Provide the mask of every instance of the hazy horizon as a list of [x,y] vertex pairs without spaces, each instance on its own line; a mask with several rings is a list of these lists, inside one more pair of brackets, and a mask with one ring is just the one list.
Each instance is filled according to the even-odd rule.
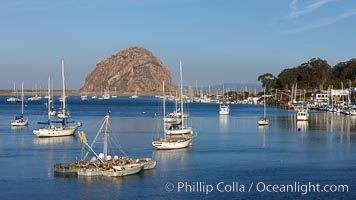
[[183,61],[184,85],[194,87],[197,82],[199,87],[227,83],[258,83],[257,76],[269,72],[276,75],[284,68],[297,66],[313,58],[325,59],[332,66],[355,57],[356,30],[354,23],[356,16],[356,2],[349,0],[342,1],[334,0],[313,0],[309,1],[291,0],[262,1],[204,0],[189,1],[185,0],[121,0],[117,1],[111,0],[104,1],[84,0],[73,1],[65,0],[56,2],[41,0],[13,0],[2,2],[0,18],[2,26],[1,37],[0,67],[1,71],[0,90],[13,89],[14,80],[18,86],[24,81],[26,90],[38,87],[46,88],[48,75],[54,78],[54,88],[60,88],[60,77],[61,57],[65,60],[66,85],[68,89],[76,90],[83,86],[85,77],[95,68],[96,63],[122,50],[132,46],[140,46],[149,50],[166,65],[174,81],[178,82],[179,59]]

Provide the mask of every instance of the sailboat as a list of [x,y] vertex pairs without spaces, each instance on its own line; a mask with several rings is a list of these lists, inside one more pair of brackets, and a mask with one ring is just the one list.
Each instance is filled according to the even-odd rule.
[[225,99],[225,93],[224,95],[225,91],[223,86],[223,104],[220,104],[219,107],[219,115],[229,115],[230,109],[229,105],[226,104]]
[[266,98],[265,92],[265,88],[264,90],[264,96],[263,94],[264,98],[264,114],[263,118],[262,118],[258,121],[258,125],[268,125],[269,123],[269,121],[266,117],[266,100],[265,96]]
[[[165,131],[167,135],[192,135],[193,133],[192,127],[186,126],[185,127],[184,121],[185,123],[184,117],[181,117],[181,120],[179,124],[171,124],[169,128],[166,130]],[[184,116],[184,112],[183,95],[183,85],[182,80],[183,82],[182,73],[182,64],[180,61],[180,108],[181,116]],[[165,114],[164,115],[165,117]]]
[[48,78],[48,107],[50,107],[50,110],[48,112],[48,116],[52,117],[55,116],[56,116],[56,112],[54,108],[54,103],[53,88],[53,79],[52,81],[52,85],[51,85],[52,87],[50,87],[50,78]]
[[[108,148],[108,143],[109,131],[108,131],[110,115],[110,110],[104,118],[103,122],[93,141],[91,145],[89,145],[86,139],[84,131],[80,131],[78,134],[82,143],[95,155],[91,160],[86,167],[78,169],[78,176],[102,176],[100,175],[109,176],[124,176],[136,174],[144,169],[144,163],[140,162],[135,162],[126,157],[119,158],[116,154],[113,158],[109,155]],[[103,147],[103,152],[98,154],[94,151],[93,146],[96,142],[96,140],[102,135]],[[89,152],[84,156],[83,160],[85,160]],[[154,161],[154,165],[156,164]]]
[[28,124],[28,120],[23,118],[24,108],[24,99],[23,95],[24,97],[23,90],[23,83],[22,81],[22,85],[21,100],[21,115],[19,116],[15,116],[13,120],[11,120],[11,125],[14,126],[27,126]]
[[35,94],[31,97],[28,98],[28,101],[38,101],[42,99],[42,97],[40,96],[38,96],[37,91],[37,85],[36,83],[35,90]]
[[134,98],[139,98],[139,96],[137,94],[137,90],[136,90],[134,95],[129,98],[131,98],[136,99]]
[[219,114],[222,115],[229,115],[230,110],[229,105],[227,105],[224,103],[220,105],[219,110]]
[[14,81],[14,87],[13,96],[8,98],[7,97],[7,102],[16,103],[21,101],[22,100],[17,97],[16,87],[16,83]]
[[62,69],[61,67],[62,71],[62,106],[61,110],[57,113],[58,118],[63,119],[68,119],[70,118],[70,114],[69,113],[66,109],[66,97],[67,99],[65,92],[65,85],[64,68],[64,61],[62,58]]
[[115,86],[115,91],[114,95],[110,96],[113,98],[117,98],[117,93],[116,88]]
[[83,94],[82,92],[81,99],[83,101],[88,101],[88,97],[86,92],[84,92]]
[[[165,150],[178,149],[185,148],[189,146],[193,139],[193,135],[189,135],[189,136],[180,134],[182,135],[179,137],[174,137],[168,136],[165,132],[166,127],[166,123],[167,122],[163,121],[164,137],[157,140],[154,140],[152,143],[153,146],[159,149]],[[165,98],[163,98],[163,118],[165,115]],[[163,82],[163,97],[165,97],[165,96],[164,81]]]
[[[47,124],[47,126],[39,129],[37,130],[33,130],[33,133],[39,137],[57,137],[74,135],[75,131],[81,126],[80,122],[75,123],[77,124],[69,125],[68,123],[65,119],[61,119],[57,121],[51,121],[51,117],[50,113],[52,107],[48,106],[48,121],[44,123],[39,122],[39,124]],[[63,59],[62,61],[62,83],[64,87],[64,79]],[[63,110],[65,111],[65,98],[63,98]],[[50,105],[50,103],[51,99],[49,97],[48,99],[48,105]],[[65,96],[64,88],[63,86],[63,97]],[[50,89],[48,92],[48,96],[50,97]]]
[[297,113],[297,121],[307,121],[309,117],[308,108],[304,108],[305,92],[304,94],[304,98],[302,106],[299,109]]
[[111,98],[109,91],[106,91],[105,89],[104,93],[101,98],[105,100],[107,100]]

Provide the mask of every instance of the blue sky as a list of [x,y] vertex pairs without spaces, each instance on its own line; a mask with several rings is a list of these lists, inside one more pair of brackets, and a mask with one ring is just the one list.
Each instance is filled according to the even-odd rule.
[[36,84],[46,88],[47,76],[54,77],[55,87],[60,88],[60,58],[65,58],[67,88],[78,89],[83,85],[86,75],[95,68],[96,63],[117,52],[131,46],[142,46],[153,52],[168,67],[174,80],[178,80],[179,59],[183,64],[185,85],[211,85],[223,83],[257,83],[257,77],[267,72],[277,75],[284,68],[296,66],[317,56],[328,61],[332,66],[339,62],[355,58],[356,48],[356,2],[352,0],[275,0],[271,1],[251,0],[85,0],[63,0],[59,1],[37,0],[1,0],[0,9],[0,70],[0,89],[12,89],[14,80],[19,84],[24,79],[26,89],[32,89]]

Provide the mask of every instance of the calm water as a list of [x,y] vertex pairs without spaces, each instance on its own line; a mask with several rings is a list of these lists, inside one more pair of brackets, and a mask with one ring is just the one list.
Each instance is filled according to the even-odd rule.
[[[157,160],[156,169],[132,176],[115,178],[81,178],[55,177],[53,171],[53,165],[58,162],[70,162],[80,158],[81,146],[78,137],[38,138],[32,133],[33,129],[41,127],[37,122],[46,120],[43,102],[26,102],[25,115],[31,123],[26,128],[12,128],[9,123],[15,113],[20,112],[20,104],[8,104],[5,97],[0,97],[0,179],[1,199],[173,199],[278,199],[293,198],[316,199],[349,199],[356,198],[356,122],[356,117],[352,117],[324,112],[312,112],[309,122],[299,123],[295,122],[295,112],[269,107],[267,111],[270,121],[269,127],[258,127],[257,122],[263,111],[263,106],[253,105],[231,105],[231,112],[229,116],[219,116],[217,104],[189,104],[190,122],[198,133],[192,148],[170,151],[157,151],[151,144],[152,139],[157,137],[159,133],[161,118],[152,118],[153,114],[161,109],[160,100],[152,98],[131,99],[124,97],[108,100],[92,100],[83,103],[76,97],[69,98],[69,106],[74,120],[83,122],[82,130],[86,130],[90,142],[97,130],[98,121],[103,118],[107,110],[111,109],[111,125],[114,132],[110,135],[119,140],[122,150],[131,157],[152,157]],[[295,192],[271,192],[263,191],[262,184],[269,185],[294,185],[295,181],[299,185],[310,183],[324,185],[348,185],[348,192],[323,193],[313,192],[303,195],[303,191]],[[238,183],[238,192],[230,190],[233,183]],[[173,111],[173,102],[169,102],[167,110]],[[206,188],[211,186],[213,190],[207,194]],[[198,183],[201,187],[194,187]]]

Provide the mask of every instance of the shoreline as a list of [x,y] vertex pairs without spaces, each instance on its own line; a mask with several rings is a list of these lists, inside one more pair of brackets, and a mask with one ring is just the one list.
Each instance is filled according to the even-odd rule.
[[[78,90],[67,90],[66,92],[66,96],[80,96],[84,94],[84,93]],[[158,92],[141,92],[137,95],[142,96],[152,96],[161,95],[159,94],[163,92],[156,91]],[[14,91],[12,90],[0,90],[0,96],[14,96]],[[135,94],[135,91],[131,91],[133,92],[125,92],[119,93],[119,92],[115,95],[120,96],[131,96]],[[24,90],[24,96],[35,96],[35,93],[31,90]],[[40,90],[42,91],[37,91],[37,95],[40,96],[45,96],[49,93],[48,92],[47,90]],[[54,90],[53,93],[54,96],[61,96],[62,94],[62,90]],[[90,92],[86,92],[87,97],[88,96],[92,96],[96,95],[97,96],[101,96],[100,93]],[[18,91],[16,96],[19,97],[21,97],[21,91]],[[113,95],[115,94],[110,94]]]

